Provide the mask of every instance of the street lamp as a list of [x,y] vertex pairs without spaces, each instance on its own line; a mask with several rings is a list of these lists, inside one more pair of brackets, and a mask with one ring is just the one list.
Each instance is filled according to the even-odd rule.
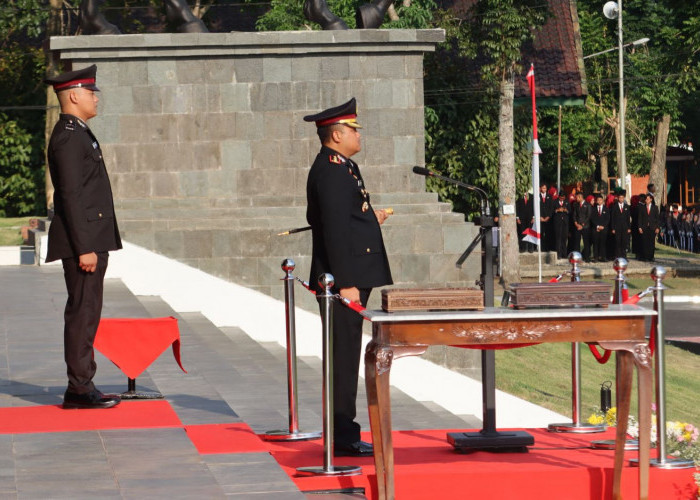
[[[631,46],[637,46],[642,45],[647,43],[651,40],[645,37],[623,45],[623,49]],[[613,48],[607,49],[599,52],[593,53],[583,57],[584,60],[590,58],[610,52],[618,49],[618,46]]]
[[625,116],[623,73],[623,52],[624,48],[623,39],[622,10],[622,0],[616,1],[608,1],[603,7],[604,16],[609,19],[618,19],[618,52],[619,74],[619,113],[620,135],[620,163],[618,166],[618,172],[622,185],[622,189],[627,189],[626,180],[627,175],[626,160]]

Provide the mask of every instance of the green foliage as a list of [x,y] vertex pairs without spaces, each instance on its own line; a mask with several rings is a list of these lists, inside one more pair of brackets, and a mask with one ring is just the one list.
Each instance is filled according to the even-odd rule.
[[0,11],[0,106],[6,108],[6,113],[0,113],[0,215],[20,215],[44,211],[43,153],[45,113],[40,109],[26,109],[27,106],[45,106],[45,87],[43,83],[45,63],[40,39],[44,34],[48,10],[44,2],[37,0],[9,0]]
[[40,0],[5,0],[0,11],[0,39],[3,45],[13,36],[19,34],[25,34],[30,37],[39,37],[44,31],[48,13],[45,3]]
[[514,73],[522,71],[521,60],[521,49],[526,42],[532,41],[537,28],[545,23],[546,6],[543,7],[541,0],[478,0],[470,11],[471,22],[464,24],[476,46],[477,56],[481,55],[486,59],[481,69],[483,79],[497,84],[511,77]]
[[0,216],[19,216],[29,214],[34,211],[43,176],[43,170],[32,168],[32,139],[31,134],[19,127],[17,122],[8,119],[6,115],[0,113]]
[[[318,24],[308,21],[303,14],[304,0],[272,0],[270,8],[266,13],[259,18],[256,24],[256,28],[261,31],[275,31],[312,29],[317,30],[321,29]],[[411,28],[416,29],[428,27],[432,17],[432,12],[436,6],[434,0],[412,0],[410,7],[404,7],[400,0],[395,0],[395,8],[399,17],[399,21],[390,21],[387,16],[381,28]],[[344,20],[350,29],[356,28],[355,14],[357,7],[367,1],[364,0],[328,0],[327,4],[332,13]],[[254,3],[258,0],[244,0],[248,3]]]
[[[546,11],[538,1],[482,0],[476,3],[466,19],[460,19],[448,12],[440,11],[435,13],[435,25],[446,30],[446,41],[437,48],[436,52],[425,56],[426,140],[426,163],[428,167],[445,175],[482,188],[491,196],[491,204],[496,205],[498,200],[500,167],[498,150],[499,104],[498,87],[504,78],[509,78],[520,69],[520,48],[525,41],[533,39],[533,30],[543,22]],[[528,108],[523,107],[515,110],[514,140],[516,189],[519,194],[527,191],[531,180],[531,120]],[[478,212],[479,200],[470,193],[429,179],[428,188],[439,193],[441,199],[451,201],[455,210],[471,215]]]

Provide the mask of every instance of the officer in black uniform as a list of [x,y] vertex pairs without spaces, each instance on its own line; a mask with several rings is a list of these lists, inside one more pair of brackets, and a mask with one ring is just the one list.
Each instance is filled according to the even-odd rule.
[[604,196],[600,193],[596,193],[596,204],[591,211],[590,224],[591,237],[594,253],[594,261],[603,262],[607,261],[606,249],[608,232],[608,228],[610,220],[610,215],[608,209],[604,203]]
[[554,232],[555,248],[558,259],[563,259],[567,257],[567,242],[569,234],[570,222],[570,216],[571,208],[563,190],[559,192],[558,200],[554,200],[552,206],[552,215]]
[[[331,273],[335,280],[334,292],[365,307],[372,288],[392,284],[391,274],[380,226],[388,216],[386,210],[373,210],[358,165],[349,158],[361,150],[356,111],[356,102],[354,98],[344,104],[304,118],[307,122],[315,122],[322,147],[309,172],[307,183],[307,220],[312,228],[313,247],[310,280],[319,293],[318,278],[322,273]],[[355,422],[357,389],[362,337],[362,316],[335,301],[333,308],[334,452],[335,456],[367,456],[373,453],[372,445],[360,440],[360,426]]]
[[617,201],[612,204],[610,208],[610,228],[614,238],[615,258],[626,258],[629,244],[629,239],[631,232],[631,216],[630,207],[626,200],[626,190],[619,190],[617,193]]
[[86,122],[97,114],[97,88],[95,84],[96,65],[83,69],[69,72],[45,80],[56,90],[62,113],[53,130],[48,147],[48,160],[51,178],[54,186],[54,215],[49,230],[47,262],[62,259],[68,298],[65,310],[64,342],[65,360],[67,365],[68,387],[64,396],[63,408],[110,408],[121,402],[118,397],[105,395],[96,389],[92,381],[96,371],[93,343],[101,315],[104,277],[108,261],[108,251],[122,248],[114,210],[111,187],[99,144]]

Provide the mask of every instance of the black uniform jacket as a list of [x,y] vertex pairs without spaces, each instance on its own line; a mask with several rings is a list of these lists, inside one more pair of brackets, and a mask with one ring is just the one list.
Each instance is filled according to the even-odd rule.
[[[602,226],[604,230],[607,230],[610,221],[610,217],[608,208],[604,205],[593,205],[591,209],[590,223],[592,230],[596,230],[598,226]],[[600,214],[598,213],[600,208]]]
[[630,206],[625,202],[621,211],[619,202],[615,201],[609,208],[610,214],[610,227],[617,232],[622,232],[626,233],[631,227],[631,219]]
[[[353,287],[368,288],[392,284],[392,278],[379,223],[369,202],[365,211],[361,210],[365,201],[359,183],[362,179],[356,165],[330,148],[323,145],[312,166],[307,179],[307,220],[312,228],[313,249],[310,278],[310,284],[318,290],[318,277],[323,273],[330,273],[334,276],[336,289]],[[355,166],[354,175],[348,169]]]
[[647,213],[647,206],[643,205],[639,208],[638,217],[638,227],[645,231],[654,231],[659,228],[659,211],[656,205],[651,204],[649,209],[649,213]]
[[122,248],[121,241],[115,216],[111,188],[101,150],[95,137],[83,121],[72,115],[62,114],[53,130],[48,147],[48,159],[51,178],[55,189],[54,198],[54,207],[55,213],[50,226],[46,262],[73,257],[92,252],[103,252]]
[[584,200],[580,204],[576,203],[574,204],[573,215],[573,219],[574,223],[580,224],[584,229],[589,227],[589,225],[591,214],[591,210],[592,208],[590,204]]

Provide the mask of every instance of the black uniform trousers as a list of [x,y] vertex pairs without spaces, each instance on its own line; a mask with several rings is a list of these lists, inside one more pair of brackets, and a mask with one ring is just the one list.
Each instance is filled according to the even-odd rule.
[[93,344],[101,316],[103,301],[103,283],[108,263],[108,252],[99,252],[97,267],[94,272],[88,273],[80,269],[78,257],[62,259],[64,274],[68,296],[64,314],[64,348],[68,379],[68,391],[77,394],[85,394],[95,389],[92,380],[96,372]]
[[598,231],[595,226],[591,226],[591,238],[593,246],[594,254],[594,258],[599,261],[604,261],[608,259],[606,258],[607,251],[608,229],[606,228]]
[[581,252],[581,239],[583,239],[583,247],[582,258],[586,261],[590,260],[591,247],[590,228],[588,227],[584,227],[580,230],[574,228],[573,237],[572,251]]
[[[362,335],[363,317],[335,299],[333,303],[333,408],[334,430],[334,444],[344,446],[350,445],[360,440],[360,425],[355,422],[356,412],[356,402],[362,345]],[[360,299],[362,306],[366,307],[372,289],[360,289]]]
[[569,228],[569,223],[568,218],[554,218],[555,250],[559,259],[567,258],[567,244]]
[[614,235],[615,251],[615,258],[627,258],[627,251],[629,244],[629,238],[630,234],[625,230],[616,230]]
[[650,261],[654,261],[655,250],[655,246],[656,234],[654,229],[644,228],[640,238],[641,248],[641,256],[637,255],[638,260]]

